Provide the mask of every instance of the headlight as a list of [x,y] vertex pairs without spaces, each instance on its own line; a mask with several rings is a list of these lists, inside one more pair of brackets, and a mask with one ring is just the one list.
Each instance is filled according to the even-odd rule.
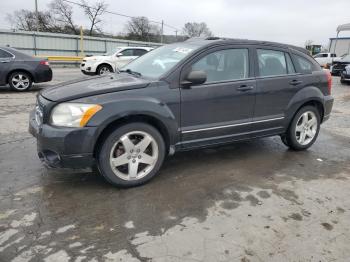
[[95,104],[70,103],[69,103],[62,103],[55,106],[51,114],[51,121],[50,119],[51,124],[56,126],[73,127],[81,127],[85,126],[90,119],[99,111],[102,109],[102,106]]

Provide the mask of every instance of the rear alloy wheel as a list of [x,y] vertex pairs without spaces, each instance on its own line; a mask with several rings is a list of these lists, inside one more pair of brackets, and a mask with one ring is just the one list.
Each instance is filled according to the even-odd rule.
[[165,147],[163,139],[157,130],[151,126],[143,123],[132,123],[119,128],[110,134],[103,144],[98,157],[99,168],[102,174],[108,181],[117,186],[128,187],[139,185],[144,183],[153,177],[159,169],[164,159]]
[[29,90],[32,86],[32,80],[30,75],[24,72],[15,72],[11,74],[9,78],[9,84],[11,88],[12,89],[20,92]]
[[107,65],[101,65],[98,69],[98,73],[99,75],[103,75],[108,74],[113,72],[113,68],[112,70],[111,66]]
[[300,109],[297,113],[293,119],[291,124],[286,134],[283,138],[284,139],[283,143],[290,147],[291,149],[298,150],[304,150],[310,147],[314,143],[317,138],[319,132],[320,126],[320,116],[318,111],[315,107],[311,106],[307,106]]

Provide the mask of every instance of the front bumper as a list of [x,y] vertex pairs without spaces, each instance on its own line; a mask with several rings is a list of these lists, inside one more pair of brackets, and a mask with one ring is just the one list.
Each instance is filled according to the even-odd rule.
[[29,131],[37,140],[37,150],[39,158],[47,165],[54,168],[84,168],[93,166],[95,162],[93,155],[93,150],[95,142],[96,127],[72,128],[66,128],[56,127],[45,124],[39,126],[35,118],[35,111],[33,110],[30,115],[29,124]]
[[350,74],[349,74],[345,71],[344,70],[341,74],[341,80],[343,81],[350,82]]

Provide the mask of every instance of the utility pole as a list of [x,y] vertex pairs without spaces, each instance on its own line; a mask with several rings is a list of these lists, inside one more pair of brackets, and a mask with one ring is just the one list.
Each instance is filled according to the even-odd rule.
[[177,34],[178,30],[175,30],[176,40],[177,42]]
[[162,19],[161,28],[161,43],[163,43],[163,39],[164,27],[164,22]]
[[39,17],[38,8],[38,4],[37,0],[35,0],[35,7],[36,21],[36,31],[39,31]]

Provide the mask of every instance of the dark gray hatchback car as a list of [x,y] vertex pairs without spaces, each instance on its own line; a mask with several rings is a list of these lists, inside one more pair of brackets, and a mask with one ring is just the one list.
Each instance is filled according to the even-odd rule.
[[329,118],[333,103],[331,92],[331,77],[329,73],[321,69],[317,62],[303,49],[289,45],[267,42],[243,40],[217,39],[211,38],[167,45],[154,50],[126,65],[122,71],[116,74],[69,82],[41,91],[37,99],[37,104],[30,117],[30,131],[37,139],[39,158],[52,167],[82,168],[97,165],[100,172],[112,184],[125,187],[139,185],[149,180],[158,172],[166,155],[179,151],[230,143],[234,141],[277,135],[281,136],[283,143],[295,150],[305,150],[314,143],[320,130],[320,124]]

